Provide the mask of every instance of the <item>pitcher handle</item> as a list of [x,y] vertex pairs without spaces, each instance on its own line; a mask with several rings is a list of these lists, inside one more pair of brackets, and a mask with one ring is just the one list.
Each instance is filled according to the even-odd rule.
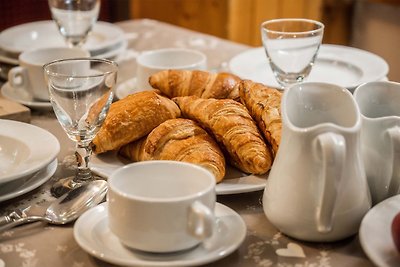
[[395,126],[387,130],[387,132],[390,138],[392,146],[392,150],[393,156],[391,164],[392,164],[392,175],[390,180],[388,192],[388,196],[392,196],[397,194],[399,192],[400,184],[400,128],[399,126]]
[[317,229],[320,233],[326,233],[332,231],[333,219],[333,213],[336,201],[338,189],[345,161],[346,142],[343,136],[335,133],[330,132],[318,135],[315,140],[314,152],[316,157],[322,160],[322,175],[321,180],[323,184],[322,187],[322,191],[319,200],[319,204],[317,207],[316,217]]

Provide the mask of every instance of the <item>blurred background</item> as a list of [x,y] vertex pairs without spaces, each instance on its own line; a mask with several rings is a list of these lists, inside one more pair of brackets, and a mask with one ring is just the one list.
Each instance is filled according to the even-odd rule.
[[[399,50],[400,38],[400,0],[102,0],[100,20],[111,22],[116,22],[131,19],[149,18],[165,22],[252,46],[261,46],[259,27],[261,22],[268,19],[286,17],[303,17],[322,21],[326,25],[323,43],[330,44],[338,44],[356,47],[372,52],[384,58],[390,66],[389,79],[400,82],[400,54]],[[12,26],[27,22],[47,19],[51,19],[49,8],[46,0],[16,0],[10,1],[0,0],[0,31]]]

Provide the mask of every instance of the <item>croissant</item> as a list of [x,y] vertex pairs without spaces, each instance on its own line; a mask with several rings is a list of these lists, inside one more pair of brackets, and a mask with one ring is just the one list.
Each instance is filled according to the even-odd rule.
[[232,164],[241,170],[247,173],[261,174],[265,173],[270,169],[272,162],[272,157],[255,123],[244,106],[240,103],[230,99],[203,99],[193,96],[179,97],[173,99],[179,106],[183,116],[194,120],[200,123],[203,128],[212,133],[217,141],[229,156]]
[[216,177],[216,182],[220,182],[225,175],[225,160],[223,154],[214,139],[203,129],[192,120],[184,119],[171,119],[164,122],[150,132],[148,136],[124,146],[118,151],[121,155],[133,161],[156,160],[172,160],[188,162],[199,165],[209,170]]
[[269,142],[272,148],[274,155],[276,155],[280,143],[282,126],[281,113],[280,107],[281,103],[282,93],[276,89],[268,87],[260,83],[256,83],[249,80],[243,80],[240,85],[239,89],[241,101],[247,108],[254,119],[257,123],[267,141]]
[[172,118],[180,117],[180,111],[177,105],[171,100],[156,93],[156,91],[145,91],[130,95],[118,101],[111,104],[109,112],[104,122],[92,143],[93,151],[98,154],[111,150],[115,150],[126,144],[139,139],[147,134],[161,123]]
[[197,70],[164,70],[150,76],[149,81],[152,87],[158,89],[171,98],[182,96],[197,96],[202,98],[231,99],[239,100],[239,93],[238,89],[241,79],[235,75],[227,73],[213,73]]

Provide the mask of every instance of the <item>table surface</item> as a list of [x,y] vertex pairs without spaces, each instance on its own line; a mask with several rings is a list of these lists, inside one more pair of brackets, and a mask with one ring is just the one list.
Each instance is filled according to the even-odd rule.
[[[258,192],[218,196],[217,201],[235,210],[245,221],[247,228],[247,235],[244,241],[238,249],[227,257],[205,266],[281,266],[285,267],[294,266],[298,267],[305,266],[373,266],[364,253],[362,249],[357,235],[335,243],[308,243],[292,239],[280,233],[267,219],[262,208],[262,190]],[[53,226],[35,223],[19,227],[0,234],[0,266],[22,266],[29,267],[42,266],[70,266],[74,267],[89,266],[113,266],[91,256],[80,248],[73,237],[73,224],[62,226]],[[123,61],[120,66],[119,81],[121,82],[134,76],[136,66],[134,58],[140,51],[166,47],[184,47],[196,49],[205,53],[208,58],[208,68],[214,70],[223,70],[230,58],[250,47],[156,21],[146,20],[134,20],[116,23],[126,32],[130,34],[129,48],[131,60]],[[51,180],[36,190],[15,199],[0,203],[0,216],[16,207],[21,207],[51,199],[49,192],[49,186],[55,180],[73,173],[73,161],[74,143],[68,139],[52,112],[32,110],[31,123],[49,131],[57,137],[61,145],[61,150],[58,156],[58,168]],[[276,251],[280,249],[287,249],[289,243],[299,245],[296,251],[287,250],[291,256],[279,256]]]

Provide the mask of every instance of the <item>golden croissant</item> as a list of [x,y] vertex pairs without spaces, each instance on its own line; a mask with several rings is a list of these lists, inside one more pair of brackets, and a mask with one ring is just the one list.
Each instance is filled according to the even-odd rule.
[[133,161],[156,160],[172,160],[188,162],[199,165],[207,169],[215,175],[216,182],[220,182],[225,175],[225,160],[223,154],[214,139],[203,129],[193,121],[188,119],[176,119],[171,119],[164,122],[150,132],[148,136],[124,146],[118,151],[121,155]]
[[170,98],[182,96],[197,96],[203,98],[232,99],[239,100],[239,92],[238,90],[241,79],[237,76],[229,73],[213,73],[197,70],[164,70],[150,76],[149,81],[152,87],[158,89]]
[[93,150],[96,154],[118,149],[122,146],[131,142],[139,139],[146,135],[161,123],[169,119],[180,117],[180,111],[177,105],[171,100],[160,95],[155,91],[145,91],[130,95],[118,101],[111,104],[109,112],[102,126],[93,141]]
[[241,101],[247,108],[254,119],[257,123],[268,143],[269,141],[275,156],[280,145],[282,125],[281,114],[281,107],[280,109],[282,93],[276,89],[268,87],[260,83],[256,83],[249,80],[242,80],[240,87],[240,95]]
[[213,134],[215,138],[221,146],[228,153],[232,164],[241,170],[247,173],[262,174],[266,173],[270,168],[272,163],[272,156],[263,139],[255,123],[245,107],[240,103],[230,99],[203,99],[193,96],[187,97],[178,97],[173,99],[180,107],[183,116],[199,122],[202,127]]

